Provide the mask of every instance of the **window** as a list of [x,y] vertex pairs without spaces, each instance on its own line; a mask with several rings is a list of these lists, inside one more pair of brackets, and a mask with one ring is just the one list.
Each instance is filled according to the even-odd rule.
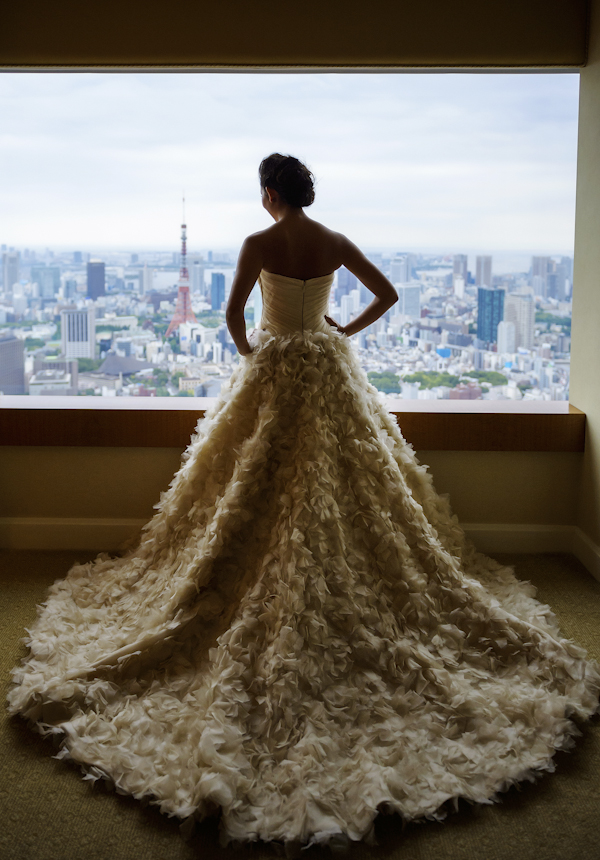
[[[215,396],[238,360],[224,324],[223,308],[234,272],[236,252],[245,235],[270,223],[259,205],[256,168],[269,151],[290,151],[307,161],[319,179],[312,216],[350,235],[397,286],[400,300],[387,317],[353,339],[365,369],[382,394],[402,399],[523,401],[568,400],[578,78],[576,74],[130,74],[41,74],[2,76],[0,157],[5,166],[0,220],[3,290],[0,305],[0,390],[7,394],[112,397]],[[333,288],[331,314],[344,323],[369,300],[365,291],[342,269]],[[182,220],[187,224],[188,306],[179,301]],[[249,327],[258,324],[261,298],[255,290],[246,308]]]

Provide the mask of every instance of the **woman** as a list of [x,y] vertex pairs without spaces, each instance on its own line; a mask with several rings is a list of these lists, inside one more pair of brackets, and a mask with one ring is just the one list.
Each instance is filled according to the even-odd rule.
[[[552,754],[578,732],[567,717],[588,718],[597,708],[600,674],[579,646],[562,638],[550,610],[535,600],[531,586],[517,581],[510,570],[476,553],[361,371],[347,338],[389,309],[395,298],[392,287],[347,239],[308,219],[301,210],[313,200],[312,176],[296,159],[273,154],[260,165],[263,204],[277,223],[245,241],[228,308],[227,320],[243,359],[213,411],[201,424],[167,493],[136,548],[123,557],[78,565],[53,586],[29,638],[31,653],[16,671],[8,707],[34,721],[38,729],[62,737],[61,755],[79,762],[92,777],[111,779],[120,791],[151,798],[165,812],[192,822],[219,808],[224,839],[307,843],[368,839],[378,810],[396,811],[406,819],[445,816],[445,802],[459,797],[485,802],[516,781],[551,767]],[[368,308],[343,329],[325,316],[334,270],[344,263],[376,296]],[[249,345],[242,310],[257,276],[263,293],[263,318]]]

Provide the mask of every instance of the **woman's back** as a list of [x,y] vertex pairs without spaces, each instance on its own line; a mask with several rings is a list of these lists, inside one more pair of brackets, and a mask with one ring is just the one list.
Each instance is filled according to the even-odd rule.
[[260,248],[264,269],[268,272],[302,280],[306,280],[334,272],[343,264],[343,236],[310,219],[300,209],[297,216],[281,221],[253,236],[254,240]]

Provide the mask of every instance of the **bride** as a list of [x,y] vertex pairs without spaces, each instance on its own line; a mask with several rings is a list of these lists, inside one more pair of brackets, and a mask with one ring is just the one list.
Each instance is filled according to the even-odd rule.
[[[193,822],[219,810],[224,840],[306,843],[369,839],[379,810],[398,812],[404,819],[443,818],[452,799],[488,802],[513,783],[551,768],[554,751],[568,746],[577,730],[570,718],[588,719],[597,709],[600,672],[578,645],[562,637],[550,609],[535,600],[533,588],[491,559],[476,553],[357,362],[348,338],[381,316],[397,299],[392,286],[349,240],[306,217],[304,210],[314,198],[312,174],[295,158],[274,154],[260,164],[262,202],[276,223],[244,241],[226,317],[242,360],[215,406],[199,424],[180,468],[135,547],[116,559],[101,554],[94,562],[76,565],[53,585],[28,638],[29,654],[15,671],[8,708],[61,740],[60,756],[80,763],[89,778],[111,779],[119,791],[150,799],[165,813]],[[326,316],[333,273],[343,264],[375,295],[370,305],[344,328]],[[263,297],[263,320],[247,343],[243,304],[258,277]]]

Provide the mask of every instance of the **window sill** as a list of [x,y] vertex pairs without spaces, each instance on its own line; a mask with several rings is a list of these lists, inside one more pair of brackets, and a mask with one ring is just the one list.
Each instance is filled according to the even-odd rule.
[[[215,401],[211,398],[94,398],[93,407],[85,397],[2,396],[0,400],[0,445],[7,446],[152,447],[186,448],[198,420]],[[455,401],[388,400],[388,407],[397,420],[406,439],[418,450],[583,452],[585,439],[585,413],[565,402]]]

